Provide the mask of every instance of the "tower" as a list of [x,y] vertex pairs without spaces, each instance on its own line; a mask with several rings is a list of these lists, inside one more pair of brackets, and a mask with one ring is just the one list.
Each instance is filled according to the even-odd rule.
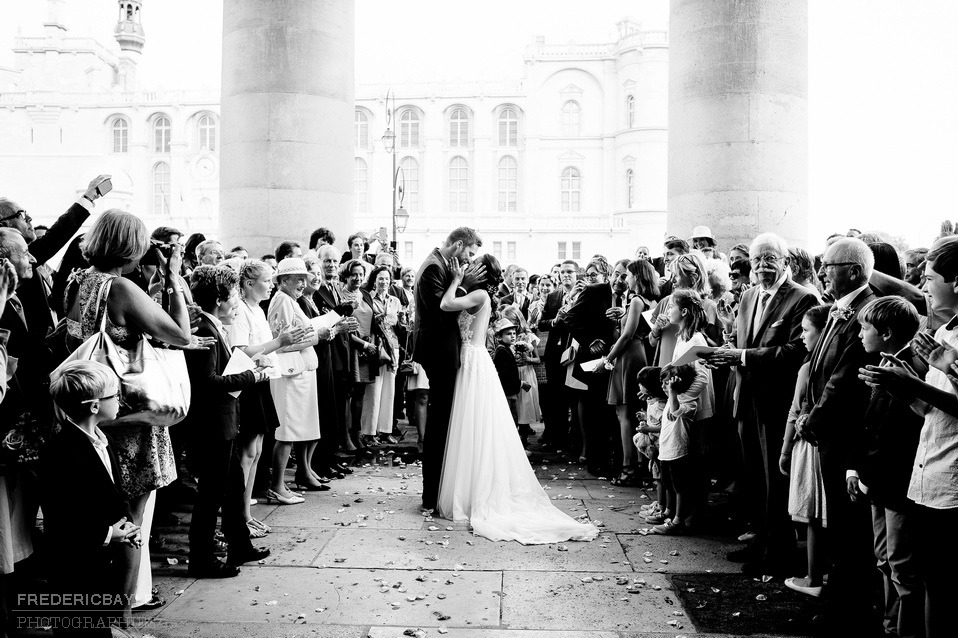
[[118,84],[125,90],[132,90],[136,89],[135,75],[136,67],[143,48],[145,44],[145,34],[141,22],[141,0],[119,0],[119,15],[117,24],[114,32],[114,36],[120,47],[118,75]]

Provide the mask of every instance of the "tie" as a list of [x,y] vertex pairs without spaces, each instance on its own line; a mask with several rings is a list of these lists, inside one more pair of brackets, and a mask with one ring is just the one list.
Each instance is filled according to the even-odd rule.
[[[809,371],[813,371],[820,366],[822,356],[830,339],[832,330],[836,323],[836,319],[830,315],[817,345],[816,350],[813,356],[813,363]],[[812,387],[810,383],[808,387]]]
[[757,340],[760,338],[759,332],[767,306],[769,300],[771,296],[770,292],[764,290],[761,291],[756,310],[752,328],[753,337]]

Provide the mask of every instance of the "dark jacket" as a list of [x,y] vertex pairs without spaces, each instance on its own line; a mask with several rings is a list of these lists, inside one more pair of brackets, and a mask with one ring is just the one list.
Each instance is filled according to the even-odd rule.
[[500,344],[495,351],[493,359],[504,392],[507,397],[517,395],[521,389],[521,384],[518,367],[513,351],[507,346]]
[[[907,492],[924,418],[913,411],[908,402],[893,397],[884,389],[876,388],[871,391],[871,399],[864,417],[864,435],[854,442],[849,470],[856,470],[862,483],[868,488],[868,496],[872,501],[891,509],[897,509],[908,504]],[[920,378],[924,378],[928,370],[928,364],[909,348],[898,357],[911,365]]]
[[802,339],[802,320],[806,311],[817,303],[814,294],[787,278],[769,300],[761,324],[755,332],[753,324],[761,292],[760,286],[751,287],[743,293],[739,307],[736,330],[737,348],[746,349],[745,366],[735,366],[735,383],[733,417],[748,418],[753,411],[761,424],[773,424],[784,429],[793,395],[798,373],[807,354]]
[[[528,320],[530,303],[530,296],[527,292],[519,309],[524,319]],[[513,305],[515,301],[515,293],[511,293],[504,296],[499,300],[500,306]]]
[[38,491],[44,516],[44,533],[50,553],[50,565],[59,565],[64,572],[73,572],[77,577],[68,580],[81,580],[103,574],[111,558],[111,546],[103,545],[109,527],[124,517],[132,521],[128,502],[120,491],[119,464],[113,442],[107,432],[108,448],[112,469],[112,477],[107,471],[87,435],[72,423],[64,423],[61,429],[41,452],[39,468],[40,487]]
[[558,365],[562,352],[569,346],[569,335],[567,325],[562,321],[556,321],[557,314],[561,307],[565,292],[561,288],[547,295],[537,328],[541,331],[549,331],[548,339],[543,351],[543,362],[548,365]]
[[809,380],[806,397],[810,411],[805,427],[811,440],[819,445],[827,492],[829,479],[836,481],[848,468],[851,445],[863,435],[865,414],[870,398],[870,388],[858,378],[858,370],[866,365],[878,363],[879,356],[866,353],[859,337],[861,327],[857,318],[859,310],[876,296],[867,287],[849,304],[854,314],[845,320],[829,319],[817,346],[812,354]]
[[239,398],[228,394],[233,391],[249,388],[256,382],[252,371],[246,371],[238,374],[222,375],[231,356],[231,350],[224,338],[205,314],[201,314],[195,334],[199,337],[213,337],[217,340],[208,350],[185,350],[185,356],[191,384],[191,406],[186,420],[191,436],[214,437],[226,440],[233,440],[238,432],[240,420]]
[[460,354],[461,339],[457,318],[459,313],[442,311],[440,307],[441,300],[452,281],[453,274],[447,267],[444,259],[438,249],[434,249],[418,271],[415,287],[416,319],[413,331],[412,360],[422,364],[431,379],[436,375],[454,375],[460,366]]
[[[341,373],[349,370],[350,357],[349,348],[349,338],[347,333],[341,331],[330,343],[330,351],[334,372]],[[326,314],[340,305],[341,301],[336,290],[325,282],[313,295],[313,299],[321,315]]]
[[[618,321],[609,320],[604,314],[612,307],[612,288],[607,282],[588,286],[580,292],[566,316],[566,321],[570,334],[579,344],[572,375],[576,379],[594,388],[608,383],[608,374],[603,368],[598,372],[585,372],[579,364],[593,360],[607,353],[614,343]],[[590,347],[596,339],[604,342],[603,352],[596,354],[591,352]]]

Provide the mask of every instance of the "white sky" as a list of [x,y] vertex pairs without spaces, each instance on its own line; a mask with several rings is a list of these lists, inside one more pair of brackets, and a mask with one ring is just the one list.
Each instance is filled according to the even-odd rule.
[[[912,245],[929,244],[944,217],[958,218],[953,190],[958,181],[958,40],[953,33],[958,20],[958,1],[942,0],[809,0],[810,159],[809,178],[812,240],[851,226],[904,236]],[[358,84],[418,81],[515,79],[521,75],[523,49],[539,34],[551,43],[613,41],[616,21],[628,15],[653,29],[667,25],[667,0],[484,0],[458,12],[450,0],[356,0],[356,72]],[[139,73],[141,86],[173,89],[219,86],[222,0],[145,0],[143,22],[148,40]],[[0,0],[0,66],[11,66],[10,44],[18,29],[25,35],[40,34],[46,13],[46,0]],[[89,34],[111,44],[118,4],[110,0],[70,0],[64,4],[64,20],[74,34]]]

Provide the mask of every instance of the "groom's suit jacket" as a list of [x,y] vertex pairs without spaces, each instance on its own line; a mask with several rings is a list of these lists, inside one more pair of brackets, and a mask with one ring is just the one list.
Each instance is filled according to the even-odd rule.
[[455,375],[460,366],[460,351],[461,341],[457,318],[459,313],[442,311],[440,307],[441,300],[452,281],[453,275],[438,248],[433,250],[422,265],[418,273],[415,288],[416,313],[412,349],[412,360],[422,364],[431,379],[436,374],[446,374]]

